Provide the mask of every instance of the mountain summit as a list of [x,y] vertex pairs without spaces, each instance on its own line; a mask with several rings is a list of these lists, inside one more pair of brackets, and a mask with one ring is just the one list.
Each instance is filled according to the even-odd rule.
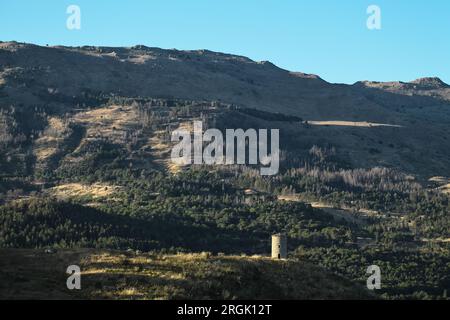
[[424,78],[420,78],[410,82],[410,83],[418,85],[422,88],[433,89],[442,89],[449,88],[450,86],[437,77],[426,77]]

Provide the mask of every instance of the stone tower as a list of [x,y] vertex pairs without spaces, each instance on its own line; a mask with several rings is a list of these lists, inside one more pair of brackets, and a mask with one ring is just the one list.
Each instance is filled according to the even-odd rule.
[[271,255],[273,259],[286,259],[287,257],[287,238],[285,234],[277,233],[279,234],[276,234],[272,235],[272,255]]

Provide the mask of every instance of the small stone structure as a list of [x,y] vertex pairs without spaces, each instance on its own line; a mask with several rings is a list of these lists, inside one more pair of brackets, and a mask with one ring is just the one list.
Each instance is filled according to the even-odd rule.
[[285,234],[279,233],[277,234],[272,235],[272,255],[271,255],[273,259],[286,259],[287,257],[287,238]]

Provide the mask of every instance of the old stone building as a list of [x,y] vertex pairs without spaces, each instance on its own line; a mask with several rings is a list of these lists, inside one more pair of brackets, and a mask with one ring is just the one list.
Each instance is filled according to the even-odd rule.
[[277,234],[272,235],[272,255],[271,255],[273,259],[286,259],[287,257],[287,238],[285,234],[279,233]]

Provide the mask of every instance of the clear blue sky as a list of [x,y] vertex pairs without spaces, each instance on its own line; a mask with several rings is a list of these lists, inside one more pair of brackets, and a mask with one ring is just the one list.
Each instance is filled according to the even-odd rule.
[[[207,49],[247,56],[255,60],[268,60],[285,69],[317,74],[326,80],[332,82],[352,83],[358,80],[370,80],[385,81],[394,80],[409,81],[419,77],[437,76],[450,84],[450,0],[444,0],[279,0],[68,0],[0,0],[0,41],[12,40],[41,44],[124,46],[140,44],[165,48],[190,49]],[[377,4],[382,10],[382,30],[371,30],[366,29],[366,10],[369,4]],[[66,7],[72,3],[81,7],[81,30],[67,30],[66,25]]]

